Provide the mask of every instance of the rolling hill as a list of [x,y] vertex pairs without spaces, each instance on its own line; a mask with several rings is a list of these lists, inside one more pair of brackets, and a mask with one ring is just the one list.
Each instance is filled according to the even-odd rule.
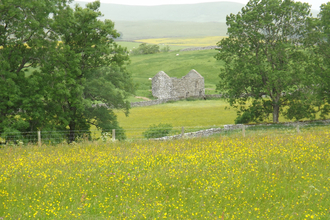
[[[169,21],[204,22],[225,22],[226,16],[232,13],[236,13],[241,10],[244,4],[223,1],[223,2],[202,3],[196,4],[169,5],[151,6],[138,6],[113,4],[105,3],[101,3],[100,11],[104,14],[104,19],[110,19],[114,21],[152,21],[156,20]],[[85,5],[85,2],[74,1],[81,5]]]
[[[156,20],[169,21],[202,22],[226,22],[226,16],[232,13],[236,14],[245,6],[244,4],[224,1],[218,2],[203,3],[191,4],[164,5],[152,6],[147,6],[125,5],[105,3],[101,3],[100,11],[104,14],[104,19],[109,19],[115,21],[152,21]],[[85,2],[74,1],[80,5],[84,5],[87,3]],[[316,16],[318,12],[317,10],[312,10],[313,15]]]
[[[244,5],[244,4],[222,1],[224,2],[217,2],[193,4],[171,5],[149,6],[138,6],[101,3],[100,11],[104,14],[103,19],[109,19],[115,22],[116,28],[122,35],[122,40],[133,40],[147,38],[176,37],[192,37],[215,36],[225,36],[227,32],[227,27],[225,23],[227,15],[231,13],[238,13]],[[84,6],[86,2],[75,1],[72,5],[77,4]],[[312,10],[313,16],[317,15],[318,11]]]
[[115,28],[120,32],[122,36],[122,40],[132,40],[154,38],[166,38],[189,37],[194,37],[217,36],[226,36],[227,32],[227,27],[225,23],[219,22],[207,22],[203,23],[199,22],[177,21],[155,21],[115,21]]
[[[223,2],[215,2],[211,3],[190,4],[182,5],[172,5],[150,6],[136,6],[113,4],[101,3],[100,11],[105,15],[102,19],[109,19],[115,22],[116,28],[122,35],[121,40],[132,40],[148,38],[175,37],[192,37],[215,36],[225,36],[227,32],[227,27],[225,23],[226,15],[233,13],[237,13],[244,5],[239,3]],[[74,1],[84,7],[85,2]]]

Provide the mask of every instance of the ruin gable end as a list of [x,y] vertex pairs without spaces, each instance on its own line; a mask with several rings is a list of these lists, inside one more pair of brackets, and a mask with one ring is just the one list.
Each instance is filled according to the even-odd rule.
[[204,83],[204,79],[197,71],[193,69],[186,75],[179,79],[174,77],[170,77],[163,71],[161,71],[155,75],[152,79],[152,95],[159,99],[177,98],[200,97],[204,97],[205,95]]

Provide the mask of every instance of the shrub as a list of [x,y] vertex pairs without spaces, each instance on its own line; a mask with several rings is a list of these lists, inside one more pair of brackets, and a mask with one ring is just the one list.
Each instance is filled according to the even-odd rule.
[[153,138],[158,138],[166,136],[172,131],[173,126],[170,124],[165,124],[161,123],[157,125],[154,125],[156,124],[149,126],[149,127],[144,133],[143,131],[143,136],[148,139]]
[[171,46],[167,45],[161,49],[161,52],[166,53],[170,51],[170,47]]
[[131,53],[133,55],[150,54],[154,54],[160,52],[160,49],[158,45],[149,45],[145,43],[141,43],[143,44],[140,44],[138,48],[134,49],[133,50]]

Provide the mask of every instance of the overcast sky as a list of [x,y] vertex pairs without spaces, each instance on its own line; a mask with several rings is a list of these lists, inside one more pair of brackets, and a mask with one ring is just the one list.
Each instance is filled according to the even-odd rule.
[[[221,2],[218,0],[168,0],[99,0],[103,3],[126,4],[124,5],[150,5],[148,6],[155,5],[178,4],[192,4],[196,3],[215,2]],[[313,6],[311,8],[319,10],[320,5],[329,1],[330,1],[330,0],[301,0],[301,2],[306,2]],[[240,3],[245,4],[249,1],[247,0],[225,0],[231,2],[236,2]],[[79,0],[77,1],[91,2],[94,0]]]

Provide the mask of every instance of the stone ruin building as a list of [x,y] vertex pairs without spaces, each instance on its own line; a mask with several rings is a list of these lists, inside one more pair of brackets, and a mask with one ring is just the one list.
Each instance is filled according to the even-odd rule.
[[159,99],[179,98],[196,97],[205,97],[204,83],[204,79],[197,71],[193,69],[186,75],[179,79],[175,77],[170,77],[163,71],[161,71],[155,75],[152,79],[152,95]]

